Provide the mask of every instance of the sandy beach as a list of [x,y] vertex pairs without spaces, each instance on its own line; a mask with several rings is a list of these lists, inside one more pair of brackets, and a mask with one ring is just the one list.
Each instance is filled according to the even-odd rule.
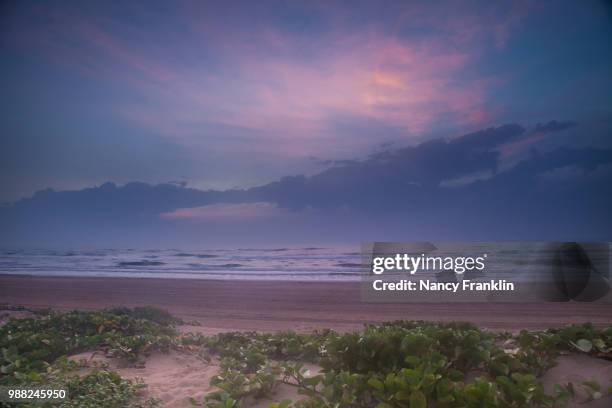
[[[236,330],[276,331],[288,329],[300,331],[310,331],[317,328],[332,328],[340,331],[360,329],[364,323],[401,319],[436,320],[461,320],[473,322],[484,328],[499,330],[542,329],[589,321],[599,325],[612,324],[611,304],[598,303],[542,303],[536,304],[504,303],[425,303],[366,303],[361,301],[360,283],[228,281],[132,278],[89,278],[0,275],[0,303],[23,306],[34,309],[49,308],[66,311],[73,309],[88,310],[116,306],[134,307],[148,305],[161,307],[189,322],[177,328],[183,332],[199,332],[207,334]],[[209,381],[221,371],[217,358],[206,363],[193,354],[173,350],[169,353],[155,353],[147,357],[145,365],[134,367],[106,357],[102,353],[89,351],[69,357],[75,361],[82,359],[107,364],[124,378],[144,380],[148,387],[142,397],[156,397],[168,407],[177,408],[190,406],[189,397],[200,399],[216,389]],[[578,383],[595,378],[603,381],[610,377],[611,362],[571,353],[560,357],[558,366],[541,378],[547,392],[553,392],[553,384],[572,382]],[[249,399],[244,403],[250,407],[267,407],[269,403],[287,398],[295,400],[302,398],[293,387],[281,384],[272,397],[259,400]],[[587,406],[591,408],[608,406],[609,397],[583,405],[572,402],[569,406]],[[26,318],[30,313],[17,311],[7,315]],[[309,369],[316,373],[320,367],[312,365]],[[579,402],[588,398],[579,394]]]
[[157,306],[185,319],[198,321],[204,330],[216,331],[239,330],[277,330],[290,329],[304,331],[325,327],[340,330],[358,329],[365,323],[400,319],[411,320],[470,321],[484,328],[499,330],[541,329],[588,321],[600,325],[612,324],[612,305],[603,303],[510,303],[455,303],[451,304],[437,303],[366,303],[361,301],[360,283],[231,281],[136,278],[56,277],[0,275],[0,303],[37,308],[52,308],[60,310],[82,309],[87,310],[116,306]]

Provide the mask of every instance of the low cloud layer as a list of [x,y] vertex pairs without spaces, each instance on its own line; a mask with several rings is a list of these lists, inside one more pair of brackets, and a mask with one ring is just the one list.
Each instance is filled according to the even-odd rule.
[[[432,140],[409,147],[378,152],[364,159],[338,164],[313,176],[289,176],[255,188],[218,191],[204,191],[175,184],[150,185],[145,183],[130,183],[120,187],[111,183],[78,191],[41,191],[32,197],[0,209],[1,243],[105,243],[109,246],[129,242],[145,245],[186,242],[231,245],[242,243],[339,242],[403,239],[582,239],[611,240],[612,222],[608,214],[612,205],[612,149],[555,145],[556,139],[562,132],[581,128],[571,122],[551,122],[531,127],[512,124],[489,128],[454,138]],[[514,161],[504,167],[504,150],[514,145]]]

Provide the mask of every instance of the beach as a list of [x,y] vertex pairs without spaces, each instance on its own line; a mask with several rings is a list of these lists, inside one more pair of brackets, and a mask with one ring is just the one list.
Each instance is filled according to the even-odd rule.
[[413,303],[362,303],[359,282],[238,281],[158,278],[56,277],[13,275],[0,275],[0,303],[35,308],[50,308],[60,310],[90,310],[116,306],[155,306],[166,310],[186,320],[199,322],[202,330],[213,332],[236,330],[249,330],[266,331],[287,330],[308,331],[321,328],[330,328],[343,331],[358,329],[365,323],[399,320],[468,321],[486,329],[516,331],[522,329],[543,329],[577,323],[591,322],[597,325],[612,325],[612,306],[608,303]]
[[[4,312],[3,320],[9,317],[20,318],[34,316],[29,312],[12,306],[22,306],[30,310],[50,308],[58,311],[103,309],[114,306],[154,306],[165,310],[185,321],[176,328],[184,335],[195,333],[209,335],[231,331],[272,332],[290,330],[307,333],[317,329],[329,328],[342,332],[361,330],[363,324],[397,320],[467,321],[490,330],[517,332],[523,329],[545,329],[577,323],[591,322],[598,326],[609,326],[612,322],[609,303],[368,303],[361,301],[360,282],[249,281],[151,278],[53,277],[18,275],[0,275],[0,304],[11,305]],[[223,371],[218,357],[203,361],[196,353],[173,349],[165,353],[147,353],[141,365],[134,366],[95,350],[88,350],[68,357],[74,361],[86,361],[89,368],[81,369],[80,374],[85,375],[90,372],[92,364],[105,364],[128,380],[142,379],[148,385],[139,398],[156,398],[167,407],[190,407],[189,397],[201,400],[218,389],[210,381]],[[557,366],[540,379],[547,393],[554,393],[554,384],[580,383],[595,378],[606,384],[612,369],[611,362],[573,353],[559,357]],[[273,394],[261,399],[246,398],[244,406],[265,408],[272,402],[288,398],[294,401],[303,398],[292,385],[280,384]],[[608,406],[609,397],[583,405],[574,401],[589,401],[589,396],[581,389],[569,407],[586,406],[591,408]],[[315,374],[321,367],[311,363],[308,367]]]

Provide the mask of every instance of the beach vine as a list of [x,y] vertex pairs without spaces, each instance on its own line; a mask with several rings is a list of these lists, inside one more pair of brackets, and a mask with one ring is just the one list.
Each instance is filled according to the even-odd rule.
[[[76,311],[65,313],[41,310],[31,317],[18,319],[12,318],[0,327],[0,386],[52,386],[69,389],[69,399],[60,403],[59,407],[110,407],[148,408],[162,405],[160,401],[143,397],[142,390],[147,386],[142,381],[125,379],[104,364],[82,371],[88,363],[74,361],[67,358],[83,351],[93,351],[137,365],[145,363],[147,355],[153,351],[167,352],[171,349],[194,354],[205,361],[218,361],[219,373],[210,380],[216,390],[199,399],[191,398],[191,405],[209,408],[235,408],[248,407],[263,398],[273,401],[278,387],[295,387],[299,398],[271,403],[270,408],[300,408],[347,407],[361,408],[492,407],[564,407],[579,387],[588,391],[589,399],[600,399],[612,391],[596,381],[586,381],[580,384],[558,384],[552,393],[545,392],[539,378],[555,365],[558,356],[565,353],[579,353],[612,360],[612,328],[599,328],[586,324],[542,331],[523,331],[514,334],[488,331],[469,323],[455,322],[397,321],[365,326],[361,331],[342,333],[331,330],[322,330],[306,333],[287,331],[274,333],[232,332],[210,336],[194,333],[179,333],[174,327],[182,321],[159,309],[146,307],[133,309],[117,308],[100,311]],[[41,402],[23,406],[59,406]]]
[[[593,380],[582,384],[565,384],[556,386],[553,394],[546,394],[538,378],[554,365],[559,354],[574,351],[612,359],[612,328],[598,329],[588,324],[544,331],[522,331],[516,335],[485,331],[467,322],[439,323],[420,321],[396,321],[375,325],[367,325],[363,331],[342,334],[329,330],[307,334],[288,332],[270,334],[262,333],[226,333],[211,337],[189,338],[188,343],[199,343],[221,358],[221,373],[211,381],[220,390],[207,396],[202,402],[192,401],[194,405],[209,407],[246,407],[255,399],[273,397],[275,388],[280,384],[295,386],[303,397],[298,401],[285,400],[272,404],[270,408],[374,407],[378,408],[473,407],[563,407],[573,396],[576,385],[588,388],[592,399],[600,398],[612,390],[605,390]],[[312,375],[303,363],[312,363],[322,368],[320,373]]]

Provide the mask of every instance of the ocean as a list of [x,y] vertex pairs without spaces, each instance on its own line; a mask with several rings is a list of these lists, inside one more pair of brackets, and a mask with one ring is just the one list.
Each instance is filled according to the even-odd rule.
[[86,250],[8,249],[0,250],[0,273],[57,276],[149,277],[168,278],[242,280],[357,281],[361,273],[360,265],[361,259],[360,248],[318,247],[301,247],[299,248],[269,248],[265,249],[249,248],[188,250],[172,249],[92,249]]
[[[0,273],[12,274],[61,276],[144,277],[234,280],[352,281],[359,281],[363,277],[361,245],[346,246],[332,247],[243,248],[186,250],[178,249],[97,249],[75,250],[26,249],[0,249]],[[437,256],[480,256],[487,253],[486,276],[478,273],[456,276],[461,279],[485,278],[506,279],[511,281],[532,280],[544,275],[549,276],[555,249],[550,243],[521,242],[472,243],[435,243],[437,247],[427,254]],[[591,248],[587,243],[585,247],[590,257],[590,265],[606,280],[610,279],[611,251],[608,243]],[[444,280],[449,277],[434,271],[419,271],[419,277]],[[392,272],[385,272],[388,278]],[[396,273],[398,278],[402,277],[401,273]]]

